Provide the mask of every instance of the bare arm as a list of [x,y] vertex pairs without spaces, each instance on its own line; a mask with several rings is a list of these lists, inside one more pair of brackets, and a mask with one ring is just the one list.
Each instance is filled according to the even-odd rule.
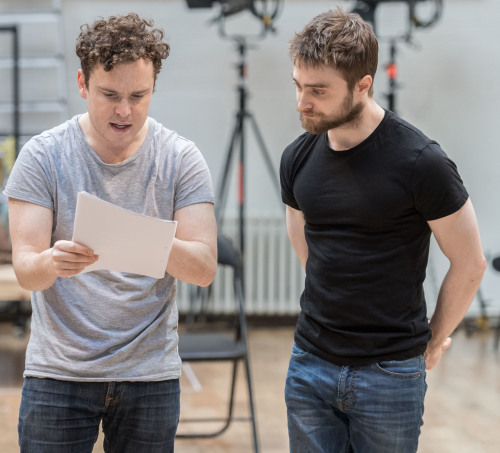
[[304,232],[305,220],[302,211],[294,209],[289,206],[286,206],[286,222],[288,235],[292,245],[304,269],[305,269],[308,256],[308,248]]
[[78,274],[88,265],[96,261],[97,257],[91,249],[71,241],[58,241],[50,248],[51,235],[53,220],[53,212],[46,207],[10,198],[9,203],[9,221],[12,246],[12,257],[14,270],[20,285],[24,288],[30,290],[43,290],[49,288],[58,277],[68,277]]
[[209,203],[199,203],[184,207],[175,212],[174,219],[178,221],[176,234],[166,269],[168,273],[179,280],[201,286],[208,286],[214,279],[217,266],[217,231],[213,205]]
[[430,227],[441,250],[450,262],[450,267],[442,283],[439,293],[436,308],[430,322],[430,327],[433,335],[426,352],[426,367],[430,370],[438,363],[444,352],[451,344],[451,339],[448,338],[462,320],[470,306],[479,287],[486,265],[486,261],[483,254],[478,227],[474,210],[470,198],[461,209],[455,213],[443,218],[429,222]]

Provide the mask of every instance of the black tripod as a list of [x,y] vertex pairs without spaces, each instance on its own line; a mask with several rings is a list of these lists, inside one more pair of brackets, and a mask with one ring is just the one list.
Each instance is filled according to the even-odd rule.
[[273,167],[272,161],[254,117],[252,113],[248,111],[246,107],[248,92],[246,86],[247,71],[246,62],[247,42],[243,36],[232,37],[236,42],[240,58],[238,66],[239,82],[237,89],[239,94],[239,109],[236,114],[236,119],[223,169],[222,178],[219,185],[217,193],[217,199],[219,203],[216,207],[215,212],[217,222],[220,230],[222,230],[222,214],[224,210],[225,199],[228,188],[227,181],[233,157],[237,149],[237,145],[239,142],[239,155],[237,181],[237,195],[238,211],[239,233],[239,245],[242,256],[244,251],[245,235],[245,147],[245,121],[249,120],[261,151],[272,181],[275,186],[279,200],[280,189],[276,174]]
[[396,91],[398,87],[398,84],[396,80],[397,76],[396,51],[396,44],[395,40],[391,40],[390,51],[390,60],[385,68],[389,81],[389,91],[386,95],[388,102],[388,109],[396,114]]

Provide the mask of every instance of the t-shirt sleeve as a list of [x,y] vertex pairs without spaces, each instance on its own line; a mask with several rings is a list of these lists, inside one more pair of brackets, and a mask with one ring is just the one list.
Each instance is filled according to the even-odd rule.
[[293,154],[290,146],[285,149],[282,155],[280,165],[280,176],[281,196],[283,203],[293,208],[298,210],[300,209],[296,200],[294,196],[293,189],[293,172],[292,168],[293,158]]
[[8,178],[4,193],[8,197],[13,198],[43,206],[53,210],[54,208],[54,201],[52,191],[50,161],[37,140],[31,139],[23,148],[17,158]]
[[438,144],[434,143],[424,148],[418,157],[413,168],[412,179],[412,185],[415,201],[416,208],[427,221],[435,220],[450,215],[457,211],[462,207],[469,197],[468,193],[458,172],[456,165],[445,153]]
[[185,140],[183,153],[179,164],[175,194],[174,211],[186,206],[197,203],[204,203],[202,202],[215,203],[211,176],[206,161],[197,147],[190,141],[180,138],[180,140]]

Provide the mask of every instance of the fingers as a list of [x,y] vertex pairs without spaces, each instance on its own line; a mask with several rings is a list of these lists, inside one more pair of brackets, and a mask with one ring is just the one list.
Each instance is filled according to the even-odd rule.
[[91,249],[81,244],[70,241],[57,241],[52,248],[52,266],[59,277],[70,277],[76,275],[84,270],[86,266],[94,263],[98,258]]
[[449,337],[447,337],[440,346],[433,349],[429,347],[428,348],[425,355],[426,365],[426,370],[430,370],[436,366],[439,362],[441,360],[442,356],[447,349],[449,349],[452,343],[452,339]]
[[447,350],[451,345],[452,344],[452,340],[449,336],[443,343],[441,348],[443,352]]

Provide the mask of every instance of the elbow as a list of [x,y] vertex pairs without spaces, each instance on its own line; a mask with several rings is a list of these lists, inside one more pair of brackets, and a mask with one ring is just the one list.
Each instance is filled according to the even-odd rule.
[[480,284],[487,267],[487,262],[482,254],[475,257],[470,257],[466,260],[462,260],[459,262],[451,262],[449,271],[464,284],[466,281],[469,286],[478,288]]
[[479,258],[470,263],[469,269],[469,273],[471,280],[479,285],[482,279],[484,274],[487,267],[487,261],[482,254]]
[[478,263],[477,270],[480,275],[481,280],[487,267],[487,261],[485,257],[483,255]]
[[47,289],[51,287],[53,283],[54,282],[48,283],[34,281],[28,278],[24,278],[16,273],[16,278],[19,285],[22,289],[29,291],[42,291]]
[[216,275],[217,267],[217,263],[215,263],[215,264],[207,268],[204,273],[200,277],[199,281],[197,283],[198,286],[205,287],[209,286],[214,280]]

